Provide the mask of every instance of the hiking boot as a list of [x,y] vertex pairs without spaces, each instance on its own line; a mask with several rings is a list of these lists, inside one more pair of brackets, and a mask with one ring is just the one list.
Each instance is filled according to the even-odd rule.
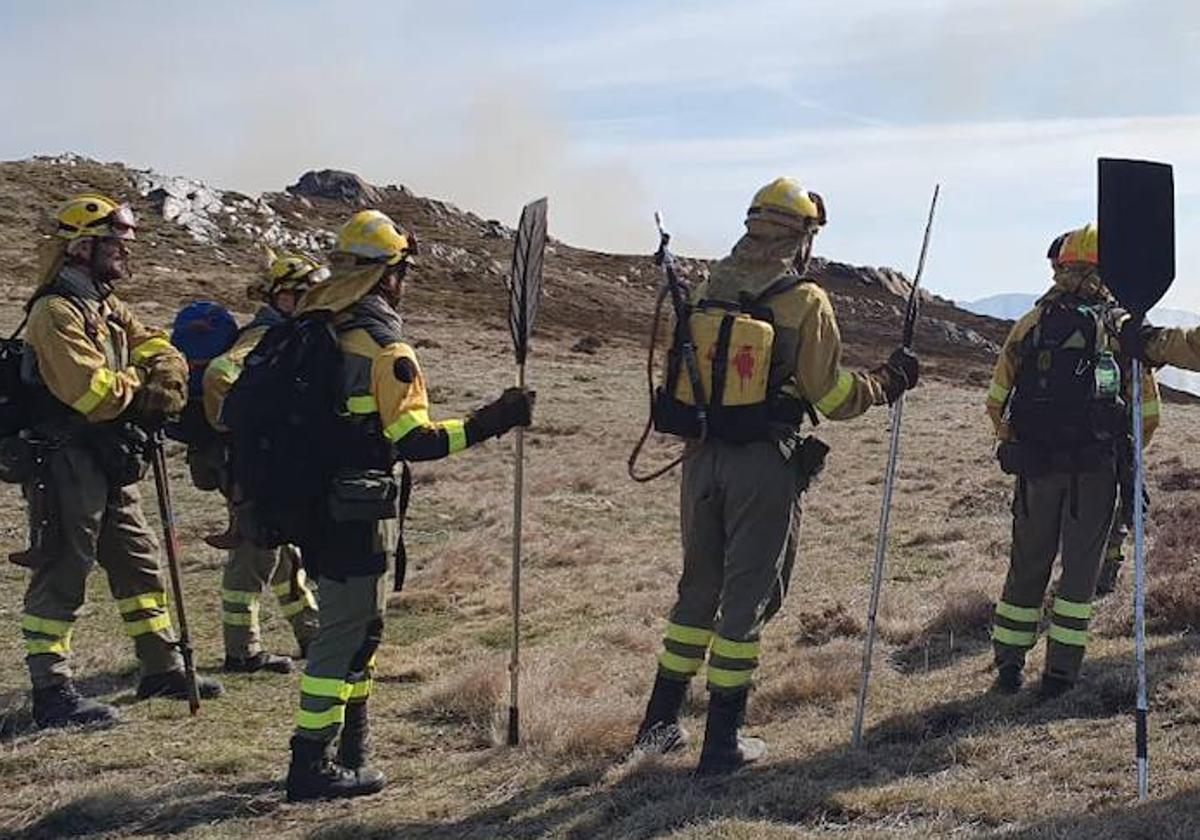
[[646,709],[645,715],[636,735],[634,749],[647,754],[663,755],[686,748],[690,740],[688,732],[679,725],[678,718],[689,687],[689,681],[669,678],[658,672]]
[[1060,697],[1074,688],[1074,682],[1061,677],[1045,674],[1038,689],[1038,695],[1040,699],[1049,700]]
[[1099,574],[1096,589],[1096,596],[1101,597],[1111,594],[1115,589],[1119,579],[1123,559],[1120,555],[1112,558],[1105,558]]
[[703,747],[697,773],[701,775],[716,775],[732,773],[749,763],[759,760],[767,753],[766,743],[760,739],[744,737],[738,733],[738,726],[744,715],[749,690],[744,689],[733,694],[710,692],[708,713]]
[[[138,699],[159,698],[182,700],[188,700],[187,680],[183,670],[173,670],[165,672],[143,676],[137,687],[136,695]],[[212,678],[196,675],[197,688],[200,699],[213,699],[223,695],[223,687],[220,682]]]
[[322,799],[343,798],[374,794],[382,790],[386,783],[386,777],[377,770],[365,767],[353,770],[336,763],[330,756],[330,744],[294,736],[291,741],[292,754],[286,781],[286,795],[289,802]]
[[359,771],[365,766],[370,747],[370,735],[367,702],[348,702],[345,709],[345,718],[335,759],[336,763],[350,770]]
[[999,665],[997,676],[991,689],[1000,694],[1010,695],[1018,693],[1023,684],[1022,666],[1014,663]]
[[293,671],[293,661],[289,656],[271,654],[264,651],[260,651],[254,655],[244,658],[227,655],[224,662],[223,671],[227,673],[256,673],[264,671],[273,673],[288,674]]
[[36,725],[41,729],[74,726],[99,728],[115,724],[120,719],[116,708],[102,702],[81,696],[72,682],[68,681],[58,685],[33,689],[32,695],[33,715]]

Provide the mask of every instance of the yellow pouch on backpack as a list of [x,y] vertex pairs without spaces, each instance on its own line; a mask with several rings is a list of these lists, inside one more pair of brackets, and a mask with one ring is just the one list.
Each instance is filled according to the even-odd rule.
[[[704,404],[711,404],[715,386],[721,389],[715,404],[724,407],[741,407],[766,403],[773,343],[775,333],[771,324],[744,312],[732,312],[723,308],[699,308],[691,314],[689,322],[704,393]],[[674,393],[675,399],[686,405],[696,405],[689,378],[686,374],[678,376]]]

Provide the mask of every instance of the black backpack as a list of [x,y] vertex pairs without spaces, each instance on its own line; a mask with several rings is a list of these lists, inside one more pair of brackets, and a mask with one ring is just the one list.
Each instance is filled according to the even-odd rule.
[[44,414],[46,402],[44,388],[26,381],[23,372],[26,352],[30,352],[25,341],[20,337],[29,320],[29,313],[36,301],[55,294],[75,306],[87,322],[87,311],[82,301],[72,295],[64,294],[51,286],[40,290],[25,304],[25,315],[16,329],[6,338],[0,339],[0,438],[13,437],[28,428]]
[[242,372],[223,402],[222,420],[231,432],[231,465],[242,535],[269,549],[286,543],[304,544],[322,520],[334,471],[339,427],[338,409],[343,389],[343,359],[331,313],[319,310],[271,328],[247,358]]
[[0,438],[7,438],[18,434],[29,425],[29,412],[31,400],[30,389],[22,377],[22,368],[26,342],[18,336],[25,326],[23,321],[21,325],[11,336],[0,340]]
[[1044,302],[1039,320],[1022,342],[1020,363],[1009,408],[1009,420],[1019,441],[1055,452],[1070,452],[1111,441],[1127,432],[1128,416],[1125,403],[1121,396],[1121,374],[1117,361],[1108,349],[1110,331],[1106,324],[1109,308],[1068,295]]

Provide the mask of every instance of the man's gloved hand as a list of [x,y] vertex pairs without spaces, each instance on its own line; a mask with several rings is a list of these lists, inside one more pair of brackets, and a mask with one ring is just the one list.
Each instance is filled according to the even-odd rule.
[[187,365],[172,356],[164,354],[155,357],[150,360],[146,368],[146,375],[147,381],[154,381],[166,387],[182,390],[186,394],[189,372]]
[[500,436],[512,428],[519,426],[525,427],[530,425],[537,392],[514,387],[506,388],[499,398],[473,412],[467,419],[468,426],[474,432],[472,436],[479,440]]
[[150,376],[137,393],[131,406],[139,420],[149,427],[157,429],[163,425],[168,417],[176,415],[182,412],[187,402],[186,384],[170,381],[164,382],[157,378]]
[[885,363],[874,369],[872,373],[880,383],[889,405],[893,403],[902,393],[916,386],[919,380],[919,359],[911,349],[901,347],[894,350]]
[[1162,329],[1147,324],[1143,321],[1129,317],[1123,322],[1118,335],[1118,342],[1122,353],[1131,359],[1135,358],[1146,362],[1150,361],[1145,355],[1147,345],[1161,334]]

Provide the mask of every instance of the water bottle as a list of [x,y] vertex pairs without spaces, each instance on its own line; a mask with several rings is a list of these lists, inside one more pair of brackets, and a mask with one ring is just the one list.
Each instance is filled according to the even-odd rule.
[[1120,392],[1120,368],[1112,352],[1102,351],[1099,355],[1095,368],[1096,395],[1100,398],[1106,400],[1116,400]]

